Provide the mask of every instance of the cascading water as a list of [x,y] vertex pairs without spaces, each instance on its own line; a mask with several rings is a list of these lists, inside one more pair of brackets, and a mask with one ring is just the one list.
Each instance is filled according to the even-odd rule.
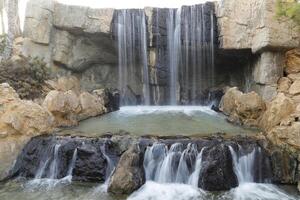
[[134,101],[135,97],[131,98],[131,97],[136,95],[137,90],[136,87],[139,87],[140,83],[137,81],[141,81],[143,86],[143,99],[142,97],[143,104],[148,105],[150,104],[150,99],[149,78],[147,44],[147,38],[146,19],[145,15],[144,10],[132,9],[116,10],[116,23],[118,47],[119,77],[119,88],[121,95],[121,105],[134,105],[140,103]]
[[165,144],[160,143],[156,143],[146,149],[144,160],[144,167],[146,174],[146,180],[150,180],[161,183],[183,183],[198,186],[198,180],[201,167],[202,154],[203,148],[199,154],[197,149],[197,145],[190,143],[187,145],[186,149],[182,149],[185,147],[180,143],[176,143],[171,146],[169,150]]

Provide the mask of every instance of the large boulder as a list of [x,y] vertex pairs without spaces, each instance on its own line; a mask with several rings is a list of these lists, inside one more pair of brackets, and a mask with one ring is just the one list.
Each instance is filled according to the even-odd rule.
[[78,119],[81,120],[86,119],[90,117],[92,117],[103,114],[106,112],[106,109],[104,105],[104,102],[103,98],[98,98],[95,96],[87,92],[84,92],[80,94],[79,98],[81,107],[81,111],[78,116]]
[[277,89],[278,92],[286,93],[288,92],[290,87],[292,83],[291,79],[290,79],[287,77],[283,77],[279,79]]
[[300,94],[300,80],[295,80],[291,86],[290,86],[289,90],[288,90],[291,95],[296,95]]
[[240,91],[235,87],[227,90],[227,91],[223,97],[220,104],[220,110],[229,116],[229,120],[234,122],[238,122],[247,125],[254,126],[252,125],[257,125],[258,121],[259,118],[266,108],[266,106],[263,100],[257,93],[253,92],[247,93],[245,94]]
[[8,83],[4,83],[0,84],[0,105],[3,105],[9,102],[14,100],[19,99],[19,96],[15,90],[11,87],[10,86]]
[[269,130],[275,126],[280,124],[280,122],[294,112],[295,108],[295,106],[293,100],[282,93],[280,93],[268,104],[267,109],[263,114],[261,120],[259,124],[262,129],[267,131],[268,130]]
[[289,74],[293,73],[297,73],[300,72],[300,49],[295,49],[288,51],[286,54],[286,63],[285,72]]
[[75,125],[78,123],[76,119],[76,115],[81,111],[81,108],[79,99],[76,94],[76,93],[71,90],[64,92],[54,90],[49,92],[45,99],[43,103],[43,107],[47,109],[52,113],[55,118],[58,127],[59,126],[70,126]]
[[76,94],[80,94],[81,89],[80,87],[80,83],[79,79],[74,76],[62,76],[57,79],[57,81],[49,80],[47,82],[54,90],[63,91],[61,92],[66,92],[70,90],[74,91]]
[[233,162],[229,147],[223,144],[219,144],[209,149],[203,153],[202,164],[200,172],[198,185],[202,188],[209,191],[214,191],[229,190],[234,187],[238,186],[238,180],[233,169]]
[[121,157],[119,162],[112,176],[108,187],[108,191],[115,194],[129,194],[136,190],[140,187],[145,183],[145,174],[143,166],[143,156],[139,149],[138,145],[134,145],[126,151]]

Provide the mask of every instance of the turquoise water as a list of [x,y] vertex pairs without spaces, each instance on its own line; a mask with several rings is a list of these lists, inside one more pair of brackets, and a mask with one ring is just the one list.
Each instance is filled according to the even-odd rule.
[[204,135],[219,132],[233,134],[245,134],[252,133],[257,131],[240,127],[227,122],[224,116],[212,110],[208,107],[200,106],[131,106],[126,107],[121,107],[120,110],[98,117],[86,120],[80,123],[80,125],[72,130],[78,131],[85,135],[88,135],[94,133],[100,134],[110,132],[114,133],[123,130],[135,135],[192,135]]

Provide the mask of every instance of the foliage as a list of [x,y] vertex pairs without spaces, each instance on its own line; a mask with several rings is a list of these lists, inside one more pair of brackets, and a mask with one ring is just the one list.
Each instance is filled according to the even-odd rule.
[[281,17],[284,16],[289,18],[293,20],[298,24],[300,25],[300,3],[296,0],[277,0],[276,3],[276,13],[277,17]]
[[38,98],[43,95],[43,89],[44,81],[49,78],[49,72],[45,62],[39,58],[23,57],[18,58],[20,59],[13,60],[11,59],[0,63],[0,83],[7,82],[17,91],[21,98],[30,99]]

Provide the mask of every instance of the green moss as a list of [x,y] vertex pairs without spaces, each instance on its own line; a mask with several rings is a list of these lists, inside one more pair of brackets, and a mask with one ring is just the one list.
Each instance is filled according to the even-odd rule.
[[293,20],[298,24],[300,25],[300,3],[295,0],[288,1],[286,0],[277,0],[276,3],[276,14],[278,18],[283,17],[287,17]]

